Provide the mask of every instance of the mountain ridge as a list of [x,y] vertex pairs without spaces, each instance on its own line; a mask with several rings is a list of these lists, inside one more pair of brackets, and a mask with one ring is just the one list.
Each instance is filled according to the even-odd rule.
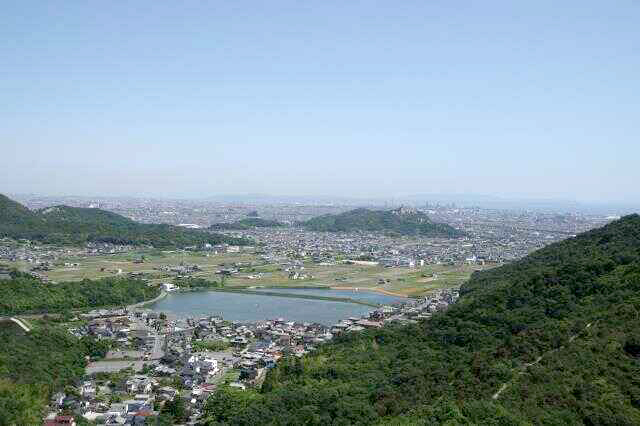
[[45,243],[64,244],[80,244],[88,242],[102,242],[118,244],[149,245],[160,248],[165,247],[181,247],[193,245],[225,243],[243,245],[246,240],[163,224],[142,224],[112,212],[99,209],[72,207],[61,205],[49,207],[35,211],[31,210],[0,193],[0,237],[7,237],[17,239],[28,239]]

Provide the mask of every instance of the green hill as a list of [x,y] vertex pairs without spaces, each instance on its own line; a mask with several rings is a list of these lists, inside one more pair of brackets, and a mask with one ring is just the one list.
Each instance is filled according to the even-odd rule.
[[117,244],[146,245],[157,247],[181,247],[193,245],[226,243],[238,245],[245,244],[244,240],[206,232],[163,224],[142,224],[114,213],[98,209],[55,206],[36,211],[32,211],[5,196],[0,195],[0,237],[8,237],[16,239],[28,239],[45,243],[66,244],[80,244],[88,242],[105,242]]
[[[87,336],[79,339],[53,321],[30,320],[31,331],[26,333],[12,322],[0,321],[0,425],[32,425],[41,424],[47,402],[52,393],[61,390],[67,385],[73,385],[82,377],[86,363],[85,356],[103,357],[111,344],[107,341],[97,341]],[[160,291],[157,286],[149,287],[145,281],[124,278],[120,279],[111,278],[76,282],[63,282],[55,285],[47,284],[27,274],[13,271],[11,279],[2,281],[0,288],[0,316],[33,313],[67,313],[71,310],[111,306],[122,306],[150,299],[159,295]]]
[[39,325],[26,334],[16,325],[10,322],[2,322],[0,326],[0,425],[35,425],[42,424],[42,417],[47,414],[45,409],[51,394],[73,384],[83,375],[86,363],[85,356],[91,354],[96,342],[88,338],[78,339],[63,328],[52,325]]
[[86,226],[135,226],[136,222],[123,216],[119,215],[115,213],[99,209],[91,208],[78,208],[61,205],[45,208],[37,211],[42,219],[46,222],[60,225],[65,224],[82,224]]
[[539,424],[640,425],[640,215],[631,215],[604,227],[546,247],[519,261],[496,269],[475,273],[461,290],[461,299],[447,311],[433,316],[430,320],[407,326],[387,326],[377,330],[345,334],[301,359],[293,357],[281,362],[268,375],[261,391],[241,394],[224,388],[209,400],[206,407],[207,424],[324,424],[378,424],[401,425],[432,424],[489,424],[500,425]]
[[58,283],[54,285],[45,283],[29,274],[15,271],[11,273],[11,279],[3,280],[0,289],[0,316],[7,316],[23,314],[57,313],[75,309],[91,308],[101,306],[123,306],[151,299],[160,295],[160,289],[155,286],[148,286],[145,281],[135,279],[110,277],[96,280],[87,280]]
[[283,223],[273,220],[269,220],[258,218],[245,218],[238,221],[230,223],[219,223],[211,225],[209,229],[216,230],[244,230],[256,228],[273,227],[282,227],[285,225]]
[[336,215],[329,214],[313,218],[300,224],[305,228],[312,231],[327,232],[379,232],[400,235],[416,235],[428,237],[460,237],[463,233],[446,224],[432,222],[426,214],[413,209],[400,208],[393,210],[372,210],[360,208]]
[[11,227],[26,226],[39,226],[43,223],[37,213],[33,212],[24,206],[5,196],[0,193],[0,231]]

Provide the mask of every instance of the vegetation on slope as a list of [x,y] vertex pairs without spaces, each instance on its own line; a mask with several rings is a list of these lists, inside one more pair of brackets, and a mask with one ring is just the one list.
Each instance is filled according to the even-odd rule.
[[452,238],[462,236],[462,232],[446,224],[432,222],[426,214],[412,209],[380,210],[372,210],[361,208],[335,215],[329,214],[313,218],[300,225],[309,230],[323,232],[379,232],[397,235],[414,235],[428,237],[447,237]]
[[[27,333],[11,322],[0,322],[0,425],[24,425],[41,424],[45,408],[52,393],[74,383],[82,377],[87,357],[98,358],[104,357],[109,346],[105,341],[97,341],[91,337],[77,338],[53,323],[30,321],[37,324]],[[14,271],[10,280],[3,280],[0,284],[0,315],[14,315],[24,313],[38,313],[67,312],[71,309],[127,304],[149,299],[159,295],[158,287],[150,287],[143,281],[127,279],[111,279],[53,284],[47,284],[27,274]]]
[[11,279],[0,282],[0,315],[11,315],[31,313],[50,313],[63,312],[73,309],[89,308],[103,306],[119,306],[131,304],[154,298],[161,293],[157,286],[149,287],[144,281],[126,278],[108,278],[96,280],[86,280],[53,284],[45,283],[31,275],[13,271]]
[[245,230],[254,228],[273,227],[281,227],[285,225],[280,222],[274,220],[270,220],[251,217],[253,218],[245,218],[235,222],[229,223],[219,223],[211,225],[210,229],[215,230]]
[[[463,288],[461,300],[444,313],[436,314],[428,321],[406,326],[388,326],[381,329],[343,335],[302,359],[288,358],[269,373],[260,393],[240,396],[226,391],[213,399],[205,412],[206,424],[395,424],[598,424],[627,425],[640,424],[640,249],[640,216],[632,215],[601,228],[549,246],[515,263],[496,269],[475,273]],[[225,410],[219,413],[214,409],[224,400]]]
[[13,323],[1,323],[0,328],[0,425],[32,425],[41,424],[45,408],[52,393],[74,383],[83,375],[86,363],[85,357],[100,352],[103,357],[105,349],[101,343],[89,338],[78,339],[61,328],[47,324],[39,325],[30,332],[25,333]]
[[161,248],[174,247],[182,247],[194,245],[227,243],[232,244],[244,244],[245,240],[164,224],[142,224],[114,213],[98,209],[57,206],[46,208],[39,211],[32,211],[5,196],[0,194],[0,237],[7,237],[17,239],[28,239],[45,243],[64,244],[77,244],[89,242],[102,242],[118,244],[147,245]]

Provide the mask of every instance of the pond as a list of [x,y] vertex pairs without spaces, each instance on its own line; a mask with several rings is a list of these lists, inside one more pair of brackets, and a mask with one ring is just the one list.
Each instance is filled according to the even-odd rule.
[[[367,314],[376,308],[354,303],[262,295],[212,291],[180,292],[170,293],[164,298],[146,307],[156,311],[175,315],[180,318],[213,315],[220,315],[225,319],[233,321],[250,322],[268,319],[282,318],[286,320],[302,322],[315,322],[327,325],[331,325],[349,317],[359,317]],[[372,292],[343,290],[269,288],[267,289],[257,289],[253,291],[264,291],[315,296],[320,296],[350,298],[376,304],[389,304],[407,299]]]

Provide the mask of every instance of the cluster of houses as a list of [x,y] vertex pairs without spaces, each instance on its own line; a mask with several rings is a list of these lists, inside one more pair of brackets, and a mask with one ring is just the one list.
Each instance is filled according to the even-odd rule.
[[252,250],[254,247],[244,246],[243,247],[232,245],[224,244],[212,245],[207,243],[202,247],[204,251],[210,252],[212,254],[236,253],[243,251]]
[[524,212],[443,206],[436,206],[421,210],[436,222],[446,223],[465,232],[467,236],[460,238],[398,238],[376,233],[343,233],[313,232],[298,228],[259,228],[229,232],[233,236],[251,238],[261,243],[260,250],[268,257],[308,258],[317,263],[334,261],[338,258],[370,260],[393,266],[408,267],[417,266],[417,262],[422,261],[428,264],[500,264],[518,259],[541,247],[603,224],[610,219],[599,216],[545,214],[533,212]]
[[150,417],[157,416],[165,402],[181,397],[193,420],[197,419],[207,399],[222,383],[240,389],[260,386],[268,371],[284,357],[300,357],[340,334],[381,327],[390,322],[415,322],[445,309],[458,299],[458,291],[446,288],[421,299],[411,299],[399,304],[381,307],[360,318],[347,318],[334,325],[288,321],[283,318],[246,323],[227,321],[218,316],[178,319],[144,309],[132,311],[123,309],[95,310],[82,315],[83,325],[69,329],[75,336],[91,335],[98,339],[109,339],[113,347],[105,359],[90,363],[85,378],[76,385],[75,393],[56,393],[51,403],[51,413],[46,424],[54,425],[63,410],[101,425],[143,425]]
[[[499,245],[493,241],[472,237],[454,239],[440,238],[417,238],[409,242],[377,233],[362,233],[354,234],[313,232],[295,228],[257,228],[233,232],[234,236],[251,238],[263,243],[257,252],[265,262],[276,262],[280,259],[307,259],[319,264],[334,263],[339,259],[363,260],[376,262],[385,266],[414,268],[426,264],[459,264],[468,263],[468,258],[476,255],[479,259],[479,263],[487,261],[498,262],[515,249],[505,245]],[[505,254],[493,256],[491,251],[482,250],[486,247],[497,247],[495,253]]]
[[72,412],[76,415],[98,424],[111,426],[122,425],[146,425],[149,418],[157,416],[158,412],[154,408],[159,406],[163,402],[176,397],[178,391],[172,388],[164,389],[160,387],[158,381],[145,375],[134,375],[126,379],[120,380],[103,380],[87,379],[82,382],[75,393],[58,392],[53,396],[49,407],[54,410],[45,419],[45,425],[57,426],[60,422],[60,415],[58,410],[62,410],[66,413]]
[[192,265],[183,263],[179,265],[166,265],[154,267],[153,269],[164,272],[174,273],[180,276],[188,275],[193,273],[201,271],[200,265]]
[[55,264],[59,263],[61,259],[72,257],[93,256],[122,253],[130,251],[134,247],[127,245],[121,245],[106,243],[96,243],[92,242],[80,247],[60,247],[40,244],[25,240],[18,242],[6,238],[0,239],[0,260],[5,260],[11,262],[23,262],[28,264],[36,270],[48,270]]
[[330,332],[334,335],[346,332],[362,331],[371,328],[378,328],[388,323],[392,322],[407,323],[429,318],[433,314],[437,312],[446,310],[450,304],[455,303],[459,296],[459,292],[455,289],[441,289],[423,298],[410,300],[397,306],[385,306],[371,312],[367,318],[350,318],[343,320],[331,328]]

